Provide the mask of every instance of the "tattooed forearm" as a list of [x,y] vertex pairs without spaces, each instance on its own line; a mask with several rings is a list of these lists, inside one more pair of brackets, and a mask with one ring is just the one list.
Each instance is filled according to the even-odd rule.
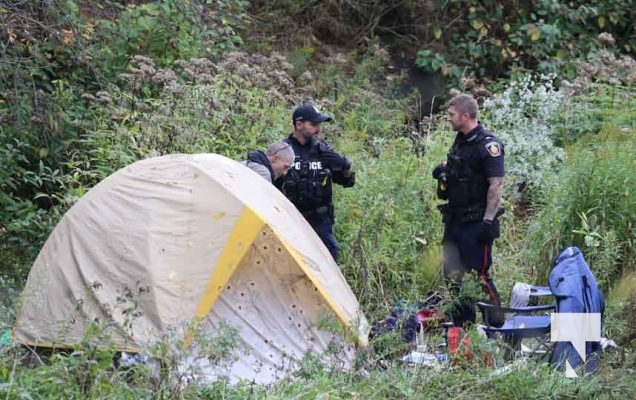
[[488,178],[489,188],[487,194],[487,203],[486,210],[484,214],[483,219],[488,220],[492,220],[494,219],[500,204],[503,188],[503,177],[494,177]]

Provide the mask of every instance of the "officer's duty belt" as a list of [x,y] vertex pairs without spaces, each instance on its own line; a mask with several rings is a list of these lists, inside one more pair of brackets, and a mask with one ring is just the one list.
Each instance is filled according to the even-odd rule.
[[467,223],[471,222],[480,221],[483,217],[485,211],[485,207],[470,207],[458,209],[453,209],[447,204],[438,205],[438,208],[443,215],[443,222],[448,222],[452,221],[462,223]]
[[332,206],[324,205],[312,210],[305,211],[301,211],[302,215],[308,220],[318,219],[327,217],[332,218]]

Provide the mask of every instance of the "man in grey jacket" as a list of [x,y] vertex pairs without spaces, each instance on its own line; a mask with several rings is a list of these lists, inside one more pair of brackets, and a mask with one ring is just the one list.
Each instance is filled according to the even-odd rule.
[[294,162],[295,154],[291,145],[281,140],[271,144],[265,152],[258,150],[250,151],[247,160],[242,163],[257,173],[272,184],[278,177],[286,175],[291,166]]

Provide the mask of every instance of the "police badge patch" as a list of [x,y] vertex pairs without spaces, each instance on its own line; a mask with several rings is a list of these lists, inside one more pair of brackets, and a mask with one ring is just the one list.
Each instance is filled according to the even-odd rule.
[[486,144],[485,147],[489,153],[492,157],[497,157],[501,155],[501,148],[499,143],[494,141]]

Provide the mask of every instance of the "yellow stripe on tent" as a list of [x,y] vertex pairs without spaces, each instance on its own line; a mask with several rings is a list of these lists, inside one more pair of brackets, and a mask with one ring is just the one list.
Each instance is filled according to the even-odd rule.
[[251,209],[249,207],[245,207],[240,216],[229,237],[226,245],[210,278],[206,289],[197,307],[195,317],[202,318],[208,314],[218,298],[224,287],[231,277],[249,249],[254,240],[265,224],[264,220]]

